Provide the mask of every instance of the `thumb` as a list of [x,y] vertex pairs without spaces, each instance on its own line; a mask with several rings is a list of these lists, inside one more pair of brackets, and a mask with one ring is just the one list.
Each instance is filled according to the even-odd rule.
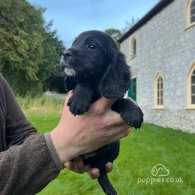
[[72,96],[73,95],[73,91],[71,91],[73,90],[69,91],[67,95],[65,100],[65,104],[64,105],[66,106],[69,100]]

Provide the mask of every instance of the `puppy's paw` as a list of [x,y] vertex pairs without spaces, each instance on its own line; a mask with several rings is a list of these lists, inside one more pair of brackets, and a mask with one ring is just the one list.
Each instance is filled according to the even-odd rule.
[[70,110],[73,115],[81,115],[88,111],[89,109],[89,107],[90,103],[86,100],[82,99],[82,101],[80,98],[73,95],[69,100],[67,104],[68,105]]
[[138,128],[140,128],[143,122],[143,113],[139,106],[134,103],[134,102],[129,99],[126,99],[120,98],[112,105],[112,109],[120,114],[124,121],[133,127],[137,129]]
[[134,108],[133,106],[133,110],[131,107],[131,110],[127,110],[121,114],[122,118],[130,125],[135,128],[138,129],[140,128],[143,122],[143,113],[141,109],[137,106],[135,106]]

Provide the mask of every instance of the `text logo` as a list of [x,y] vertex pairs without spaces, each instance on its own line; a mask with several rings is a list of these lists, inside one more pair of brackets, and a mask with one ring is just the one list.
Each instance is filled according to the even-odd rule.
[[165,165],[161,164],[156,164],[151,170],[151,172],[152,176],[159,177],[163,177],[168,176],[170,172],[169,169],[166,168]]

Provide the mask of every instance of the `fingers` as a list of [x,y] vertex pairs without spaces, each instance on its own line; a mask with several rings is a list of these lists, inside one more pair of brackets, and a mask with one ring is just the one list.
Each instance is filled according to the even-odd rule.
[[119,125],[117,126],[125,125],[127,124],[120,115],[120,114],[111,110],[107,112],[106,115],[108,115],[104,117],[103,120],[104,123],[109,125],[110,123],[111,127],[113,124],[114,126]]
[[[99,169],[95,168],[89,168],[87,172],[88,172],[88,173],[92,180],[93,179],[97,179],[100,175],[100,173]],[[109,163],[106,163],[105,168],[107,173],[111,172],[113,169],[113,164],[111,162],[107,162]]]
[[[91,178],[92,179],[96,179],[98,178],[100,174],[99,169],[95,168],[91,168],[88,166],[84,166],[82,162],[82,159],[81,161],[78,157],[77,159],[72,160],[74,161],[69,161],[64,164],[65,168],[67,168],[72,171],[77,173],[81,173],[80,174],[86,171],[87,171],[89,175]],[[110,170],[109,166],[108,169],[107,167],[108,171]]]
[[64,162],[64,167],[72,171],[76,170],[75,169],[75,166],[73,162],[69,161],[65,163]]
[[[80,174],[86,171],[87,171],[87,172],[89,175],[91,179],[96,179],[98,178],[100,174],[99,169],[95,168],[91,168],[88,166],[84,166],[82,162],[81,164],[82,161],[78,159],[74,159],[73,161],[69,161],[64,164],[65,168],[67,168],[72,171],[77,173],[81,173]],[[110,168],[106,168],[109,170],[110,170]]]
[[71,161],[66,162],[64,165],[65,167],[74,172],[80,173],[80,174],[84,172],[86,172],[87,169],[84,165],[81,159],[80,158],[76,158]]
[[105,112],[106,110],[110,109],[112,105],[116,100],[117,99],[108,99],[104,97],[102,97],[99,99],[91,105],[90,111],[95,112],[100,114]]
[[113,169],[113,164],[111,162],[107,162],[109,163],[106,163],[105,168],[107,172],[108,173],[112,171]]
[[[100,176],[100,172],[98,168],[91,168],[88,166],[84,166],[81,159],[77,158],[77,159],[72,160],[74,161],[69,161],[64,164],[65,167],[74,172],[81,173],[85,172],[86,170],[91,179],[96,179]],[[107,162],[109,163],[106,163],[105,168],[107,172],[107,173],[111,172],[113,168],[113,164],[111,162]]]
[[95,168],[89,168],[87,172],[88,172],[88,173],[92,180],[93,179],[97,179],[100,175],[99,169]]
[[86,167],[84,166],[83,161],[79,158],[75,158],[73,161],[75,165],[76,172],[81,173],[85,172],[86,171]]
[[[105,122],[104,120],[105,124],[110,123],[112,126],[114,121],[115,126],[116,125],[120,125],[126,123],[120,115],[120,114],[111,110],[111,108],[112,104],[117,100],[115,99],[108,99],[104,97],[99,98],[97,101],[92,104],[91,105],[88,115],[92,113],[96,115],[100,115],[103,114],[104,116],[104,118],[102,118],[106,120]],[[108,116],[105,116],[106,115]]]

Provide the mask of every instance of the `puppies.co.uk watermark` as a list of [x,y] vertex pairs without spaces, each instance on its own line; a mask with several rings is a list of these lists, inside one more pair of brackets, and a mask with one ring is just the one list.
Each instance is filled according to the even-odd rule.
[[170,170],[167,168],[166,168],[164,164],[156,164],[153,168],[152,166],[151,173],[151,177],[141,178],[137,178],[137,184],[143,184],[143,183],[147,185],[151,185],[155,183],[182,183],[184,182],[182,177],[181,176],[178,178],[170,177]]

